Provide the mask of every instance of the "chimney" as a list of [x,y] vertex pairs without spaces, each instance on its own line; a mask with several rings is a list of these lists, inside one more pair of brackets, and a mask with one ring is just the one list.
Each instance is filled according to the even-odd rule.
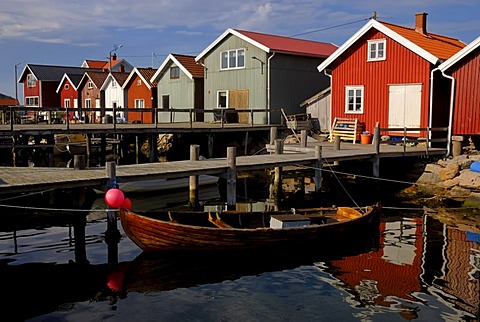
[[415,31],[419,32],[421,34],[426,36],[427,34],[427,17],[428,13],[423,12],[421,13],[417,13],[415,16]]
[[111,58],[112,60],[113,61],[117,59],[116,53],[113,53]]

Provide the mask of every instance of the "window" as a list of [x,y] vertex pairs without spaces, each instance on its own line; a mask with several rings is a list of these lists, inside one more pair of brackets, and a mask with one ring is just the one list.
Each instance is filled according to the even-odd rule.
[[144,99],[135,99],[134,104],[135,104],[135,108],[144,108]]
[[117,86],[117,82],[114,80],[113,79],[111,85],[112,83],[111,87],[113,88],[116,88]]
[[70,99],[64,99],[64,108],[70,108]]
[[85,108],[91,108],[91,99],[85,99]]
[[179,76],[179,67],[171,67],[170,70],[170,77],[171,79],[175,79],[179,78],[180,74]]
[[65,84],[64,88],[65,90],[69,90],[69,84]]
[[245,51],[244,49],[238,49],[234,50],[224,51],[220,53],[221,67],[221,69],[233,69],[244,68],[245,66],[245,59],[244,55]]
[[364,102],[363,95],[364,90],[363,86],[347,86],[346,89],[346,102],[345,113],[360,114],[364,113],[363,112],[363,100]]
[[34,75],[32,74],[28,74],[27,77],[27,86],[30,87],[35,87],[36,85],[36,79]]
[[137,81],[137,86],[141,86],[141,81],[139,78]]
[[92,89],[93,87],[93,83],[94,82],[90,81],[88,83],[88,89]]
[[377,40],[372,40],[368,41],[368,56],[367,60],[370,61],[376,61],[385,60],[386,58],[385,52],[386,48],[386,39],[381,39]]
[[35,97],[25,97],[25,105],[27,106],[34,107],[38,107],[39,105],[39,97],[37,96],[33,96]]

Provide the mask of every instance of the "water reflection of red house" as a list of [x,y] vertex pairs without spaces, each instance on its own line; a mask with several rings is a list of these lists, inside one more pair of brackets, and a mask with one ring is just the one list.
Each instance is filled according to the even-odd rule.
[[334,270],[333,275],[358,292],[361,301],[371,302],[376,305],[390,306],[391,302],[387,298],[396,297],[408,300],[413,300],[412,294],[421,290],[421,285],[419,277],[422,271],[421,266],[423,248],[422,239],[417,237],[422,233],[421,218],[410,218],[400,222],[387,222],[381,223],[380,232],[388,232],[382,234],[380,244],[384,246],[377,251],[330,262]]

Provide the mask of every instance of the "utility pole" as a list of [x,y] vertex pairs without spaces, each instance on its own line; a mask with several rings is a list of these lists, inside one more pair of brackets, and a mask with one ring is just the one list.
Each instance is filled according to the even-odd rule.
[[111,68],[112,61],[111,58],[112,53],[119,49],[120,48],[124,46],[122,45],[114,45],[114,49],[112,49],[109,53],[109,69],[110,73],[112,71]]
[[18,66],[24,63],[26,61],[21,61],[23,62],[20,62],[16,64],[15,65],[15,72],[14,76],[15,78],[14,82],[15,86],[15,98],[17,101],[18,104],[18,93],[17,76],[17,70]]

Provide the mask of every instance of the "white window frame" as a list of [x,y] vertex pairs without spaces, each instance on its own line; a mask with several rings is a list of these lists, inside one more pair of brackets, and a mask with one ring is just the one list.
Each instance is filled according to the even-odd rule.
[[36,87],[36,81],[37,81],[35,76],[32,74],[28,74],[27,77],[27,87]]
[[87,99],[85,99],[85,104],[84,108],[92,108],[91,99],[89,98]]
[[143,99],[135,99],[134,102],[134,107],[137,108],[145,108],[145,100]]
[[25,98],[25,106],[34,107],[39,107],[39,97],[37,96],[28,96],[26,97]]
[[[242,48],[238,49],[228,50],[220,52],[220,68],[221,70],[244,69],[245,67],[245,48]],[[243,57],[240,60],[239,57]]]
[[141,86],[142,83],[140,79],[137,79],[137,86]]
[[118,87],[117,86],[117,83],[113,78],[111,82],[111,87],[114,88]]
[[[386,60],[386,39],[375,39],[373,40],[368,40],[367,53],[367,61],[381,61]],[[383,45],[383,50],[379,51],[379,45]],[[380,54],[381,51],[381,56]],[[373,57],[372,55],[373,52]]]
[[179,79],[180,77],[180,68],[177,66],[172,66],[170,69],[170,79]]
[[[345,113],[348,114],[363,114],[364,112],[364,86],[360,85],[360,86],[356,85],[358,86],[346,86],[345,89]],[[350,98],[353,98],[353,109],[350,109]],[[360,98],[360,104],[357,103],[357,98]],[[350,91],[353,91],[353,96],[350,96]],[[356,91],[360,91],[360,96],[357,96],[358,92]],[[357,105],[359,105],[359,107],[357,110]]]
[[93,87],[93,82],[91,81],[89,81],[87,87],[89,88],[87,89],[92,89]]
[[66,98],[65,100],[64,98],[64,108],[70,108],[70,99]]

